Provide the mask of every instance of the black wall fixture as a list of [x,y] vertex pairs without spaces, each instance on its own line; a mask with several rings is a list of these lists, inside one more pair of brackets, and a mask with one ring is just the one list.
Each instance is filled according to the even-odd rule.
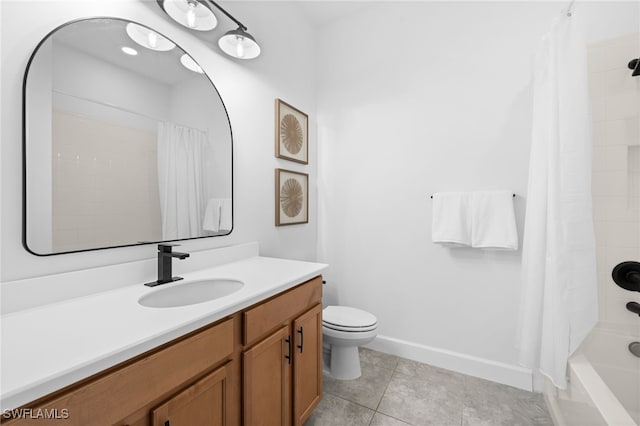
[[630,261],[626,261],[615,266],[612,272],[612,277],[617,285],[626,290],[640,292],[640,262]]
[[634,313],[639,315],[640,317],[640,303],[635,302],[631,301],[632,302],[628,302],[626,305],[627,310]]
[[640,58],[638,58],[631,60],[628,64],[628,68],[632,70],[633,70],[632,75],[633,76],[639,76],[640,74]]

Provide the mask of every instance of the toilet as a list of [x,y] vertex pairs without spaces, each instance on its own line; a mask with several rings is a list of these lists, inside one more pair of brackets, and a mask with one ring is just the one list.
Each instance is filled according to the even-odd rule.
[[329,374],[334,378],[344,380],[356,379],[361,376],[361,372],[358,346],[364,345],[372,341],[377,336],[377,319],[373,314],[356,308],[345,306],[328,306],[323,309],[323,319],[322,323],[324,344],[329,346],[330,354],[327,364]]

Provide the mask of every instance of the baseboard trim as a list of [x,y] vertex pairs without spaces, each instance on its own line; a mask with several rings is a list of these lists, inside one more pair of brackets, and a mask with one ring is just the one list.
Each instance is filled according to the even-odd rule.
[[439,348],[432,347],[386,336],[378,335],[373,341],[365,346],[371,349],[436,366],[442,368],[477,377],[529,391],[533,391],[533,378],[532,371],[523,367],[494,361],[455,352]]

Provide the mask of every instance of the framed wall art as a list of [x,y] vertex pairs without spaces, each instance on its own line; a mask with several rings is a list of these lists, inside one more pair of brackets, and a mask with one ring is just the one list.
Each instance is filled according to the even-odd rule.
[[308,174],[281,169],[275,169],[275,225],[279,226],[308,223],[308,205],[309,203]]
[[304,164],[308,164],[308,115],[288,104],[280,99],[276,99],[275,103],[276,115],[275,130],[276,128],[275,143],[276,157],[298,162]]

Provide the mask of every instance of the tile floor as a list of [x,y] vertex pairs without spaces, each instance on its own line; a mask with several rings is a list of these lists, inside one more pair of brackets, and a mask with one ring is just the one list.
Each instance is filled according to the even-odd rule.
[[358,380],[340,381],[324,375],[324,398],[304,426],[404,426],[408,425],[451,426],[554,426],[541,395],[438,368],[432,366],[367,349],[360,348],[362,375]]

